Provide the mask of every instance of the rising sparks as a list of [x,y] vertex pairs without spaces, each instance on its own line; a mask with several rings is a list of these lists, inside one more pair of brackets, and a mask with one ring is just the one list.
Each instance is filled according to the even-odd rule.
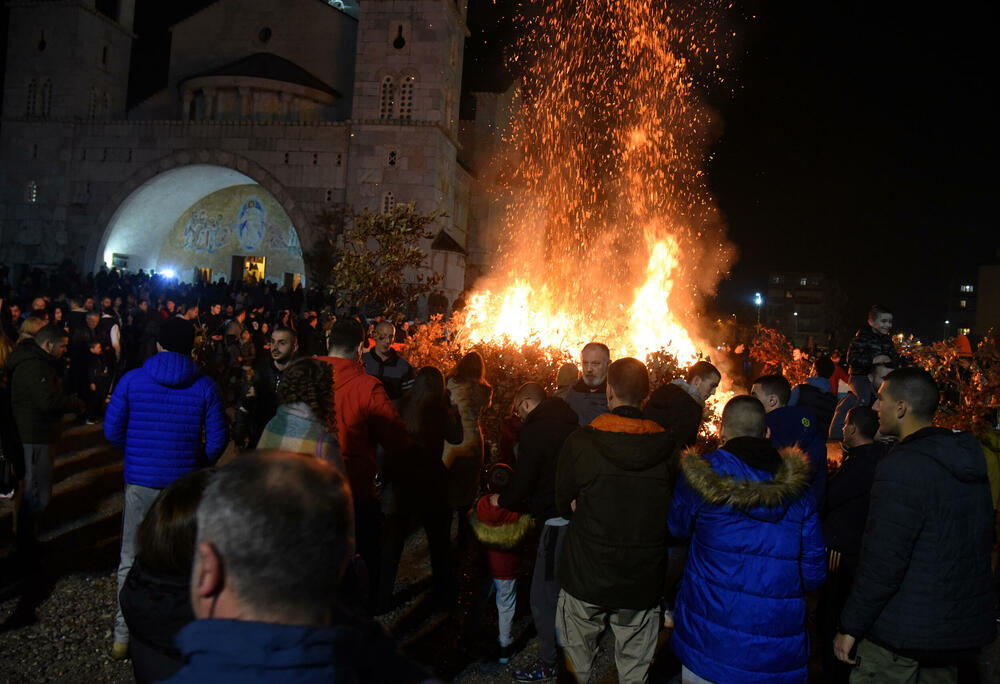
[[514,121],[507,135],[497,182],[508,208],[492,273],[468,300],[466,324],[471,341],[511,340],[575,351],[589,340],[602,340],[618,355],[644,356],[665,347],[683,364],[695,360],[700,347],[689,331],[694,328],[699,295],[711,292],[731,260],[721,223],[701,170],[713,134],[711,117],[699,98],[695,83],[718,78],[720,6],[706,11],[702,2],[683,9],[666,7],[663,0],[535,0],[516,59],[530,65],[524,75]]

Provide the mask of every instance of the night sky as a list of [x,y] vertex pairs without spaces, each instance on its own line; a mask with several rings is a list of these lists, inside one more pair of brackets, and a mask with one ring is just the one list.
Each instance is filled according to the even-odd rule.
[[[712,88],[704,94],[722,118],[724,135],[716,142],[708,169],[712,187],[740,255],[731,277],[720,285],[719,308],[732,311],[746,305],[755,290],[765,290],[768,270],[812,269],[834,276],[849,298],[848,319],[862,326],[869,305],[878,301],[896,311],[897,328],[939,337],[951,280],[975,283],[976,266],[996,259],[1000,246],[993,209],[997,135],[987,94],[994,89],[996,5],[977,1],[923,12],[910,3],[848,2],[735,2],[724,21],[737,32],[726,88]],[[493,43],[510,40],[510,14],[518,3],[486,0],[470,9],[472,71],[492,75],[499,51]]]
[[[711,185],[740,255],[731,278],[721,284],[718,305],[731,311],[746,303],[753,291],[765,289],[768,270],[810,269],[834,275],[849,296],[849,318],[862,324],[867,307],[878,300],[896,311],[898,328],[939,336],[950,280],[974,282],[976,265],[996,259],[1000,245],[993,208],[997,134],[988,94],[995,86],[997,9],[989,2],[954,3],[920,11],[914,3],[744,0],[729,9],[725,20],[737,33],[728,83],[704,94],[721,116],[724,133],[715,145],[708,169]],[[169,50],[168,26],[210,3],[206,0],[177,0],[167,3],[138,0],[129,101],[137,102],[164,86]],[[512,19],[521,0],[471,0],[465,86],[480,89],[501,87],[510,82],[501,57],[515,35]]]

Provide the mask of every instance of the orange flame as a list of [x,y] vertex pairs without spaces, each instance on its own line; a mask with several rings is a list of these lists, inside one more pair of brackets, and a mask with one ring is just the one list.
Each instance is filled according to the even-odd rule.
[[711,2],[682,9],[660,0],[535,0],[517,59],[529,63],[499,163],[498,189],[507,197],[507,214],[498,242],[493,273],[467,298],[465,326],[469,342],[508,341],[560,349],[575,355],[587,341],[605,342],[616,357],[628,355],[644,360],[649,353],[665,348],[684,366],[696,361],[703,346],[688,332],[698,296],[711,290],[730,262],[721,222],[701,170],[711,139],[712,119],[696,91],[692,71],[697,65],[700,77],[717,78],[719,5]]

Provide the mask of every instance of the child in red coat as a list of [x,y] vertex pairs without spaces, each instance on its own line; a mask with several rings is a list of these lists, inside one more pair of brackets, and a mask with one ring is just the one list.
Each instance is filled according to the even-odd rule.
[[487,472],[487,484],[489,493],[480,498],[475,509],[468,514],[474,534],[486,548],[488,564],[493,580],[498,616],[500,655],[499,662],[504,663],[509,661],[513,622],[517,600],[516,579],[521,571],[519,547],[532,528],[534,521],[529,517],[496,505],[495,500],[511,480],[513,469],[505,463],[499,462],[491,465]]

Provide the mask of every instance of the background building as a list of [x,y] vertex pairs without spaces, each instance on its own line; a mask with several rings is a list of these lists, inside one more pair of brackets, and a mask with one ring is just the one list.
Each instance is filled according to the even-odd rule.
[[[31,266],[54,264],[68,256],[87,272],[101,265],[175,271],[181,279],[259,276],[278,282],[296,283],[307,273],[302,256],[316,240],[315,217],[331,208],[386,210],[401,202],[415,202],[418,212],[445,211],[435,239],[424,245],[432,267],[446,275],[441,287],[450,302],[466,287],[468,276],[479,271],[485,248],[478,232],[490,222],[490,201],[481,192],[474,164],[485,163],[477,150],[488,148],[509,97],[471,93],[468,98],[489,100],[464,127],[459,124],[466,9],[465,0],[401,0],[360,3],[337,0],[219,0],[172,26],[169,71],[165,88],[126,110],[135,0],[16,0],[9,4],[9,34],[0,140],[0,261]],[[471,154],[461,154],[460,138],[469,143]]]
[[807,347],[811,338],[814,345],[828,349],[840,344],[844,333],[843,311],[845,296],[835,282],[825,273],[799,271],[777,271],[769,273],[768,284],[764,299],[763,323],[780,331],[796,346],[802,348]]

